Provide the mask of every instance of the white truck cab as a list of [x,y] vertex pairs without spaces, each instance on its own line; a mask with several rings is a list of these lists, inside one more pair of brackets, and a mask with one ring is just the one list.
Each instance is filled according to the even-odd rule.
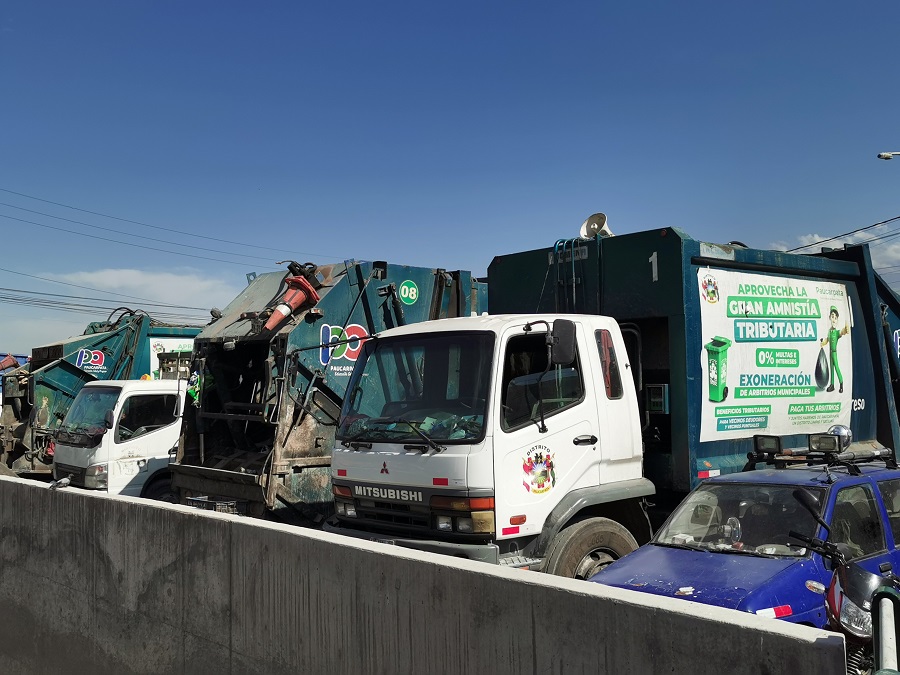
[[186,382],[182,380],[109,380],[87,383],[78,394],[55,435],[53,473],[56,481],[68,477],[72,485],[130,496],[138,496],[177,503],[178,496],[171,484],[170,459],[177,447],[185,398]]
[[418,549],[583,578],[646,541],[651,533],[643,507],[645,497],[654,493],[653,485],[642,476],[642,444],[639,405],[619,324],[609,317],[580,315],[505,315],[446,319],[384,331],[366,343],[354,369],[341,415],[331,467],[336,517],[325,529]]

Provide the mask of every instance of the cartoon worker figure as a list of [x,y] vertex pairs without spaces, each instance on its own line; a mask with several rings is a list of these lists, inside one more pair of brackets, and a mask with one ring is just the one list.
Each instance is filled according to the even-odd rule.
[[826,390],[828,392],[834,391],[834,378],[836,374],[839,384],[839,393],[843,393],[843,377],[838,362],[837,346],[839,338],[849,333],[849,327],[846,321],[844,327],[838,331],[837,327],[839,316],[838,310],[835,306],[831,306],[829,316],[831,326],[826,337],[821,340],[820,345],[823,348],[827,343],[830,347],[830,358],[831,374],[830,383]]

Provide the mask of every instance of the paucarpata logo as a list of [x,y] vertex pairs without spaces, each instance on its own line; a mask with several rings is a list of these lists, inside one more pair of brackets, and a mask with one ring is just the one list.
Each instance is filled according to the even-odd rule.
[[[344,328],[340,326],[332,326],[324,323],[321,327],[321,337],[320,362],[323,366],[333,360],[337,361],[343,359],[352,362],[356,361],[362,348],[364,340],[369,336],[363,326],[356,324],[350,324]],[[330,346],[336,342],[341,343]]]
[[81,349],[76,356],[76,367],[80,368],[88,372],[99,370],[104,370],[105,354],[99,350],[91,350]]

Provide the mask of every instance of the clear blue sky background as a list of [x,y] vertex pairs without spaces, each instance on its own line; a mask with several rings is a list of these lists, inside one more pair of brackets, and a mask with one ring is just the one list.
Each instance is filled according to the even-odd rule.
[[[25,306],[20,295],[0,290],[0,351],[24,351],[75,333],[119,303],[140,308],[147,300],[196,307],[223,306],[245,285],[245,272],[272,270],[276,260],[376,259],[485,273],[492,256],[550,245],[558,238],[574,236],[589,213],[605,211],[615,234],[678,225],[699,240],[788,248],[900,216],[900,161],[879,162],[876,152],[900,150],[900,2],[883,0],[869,2],[645,3],[579,2],[99,2],[6,2],[0,10],[0,228],[3,240],[0,287],[29,292],[27,303],[50,292],[108,300],[91,314]],[[889,237],[878,246],[879,265],[900,264],[900,250]]]

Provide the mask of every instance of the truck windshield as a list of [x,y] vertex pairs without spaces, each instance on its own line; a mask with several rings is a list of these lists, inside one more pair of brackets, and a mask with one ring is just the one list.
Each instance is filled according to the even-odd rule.
[[[748,553],[765,556],[803,556],[808,553],[804,543],[789,536],[791,530],[813,537],[818,526],[810,513],[793,498],[792,493],[796,486],[735,483],[709,483],[700,486],[683,501],[653,539],[654,544],[700,549],[723,553]],[[825,490],[807,488],[823,504]]]
[[423,436],[446,443],[469,443],[482,439],[493,356],[494,334],[486,332],[424,333],[412,336],[371,340],[366,343],[349,383],[337,435],[343,443],[377,441],[423,443]]
[[93,447],[99,442],[99,438],[107,431],[105,424],[105,414],[114,409],[121,391],[121,387],[84,387],[77,395],[71,407],[65,417],[57,434],[59,441],[67,445],[87,447]]

